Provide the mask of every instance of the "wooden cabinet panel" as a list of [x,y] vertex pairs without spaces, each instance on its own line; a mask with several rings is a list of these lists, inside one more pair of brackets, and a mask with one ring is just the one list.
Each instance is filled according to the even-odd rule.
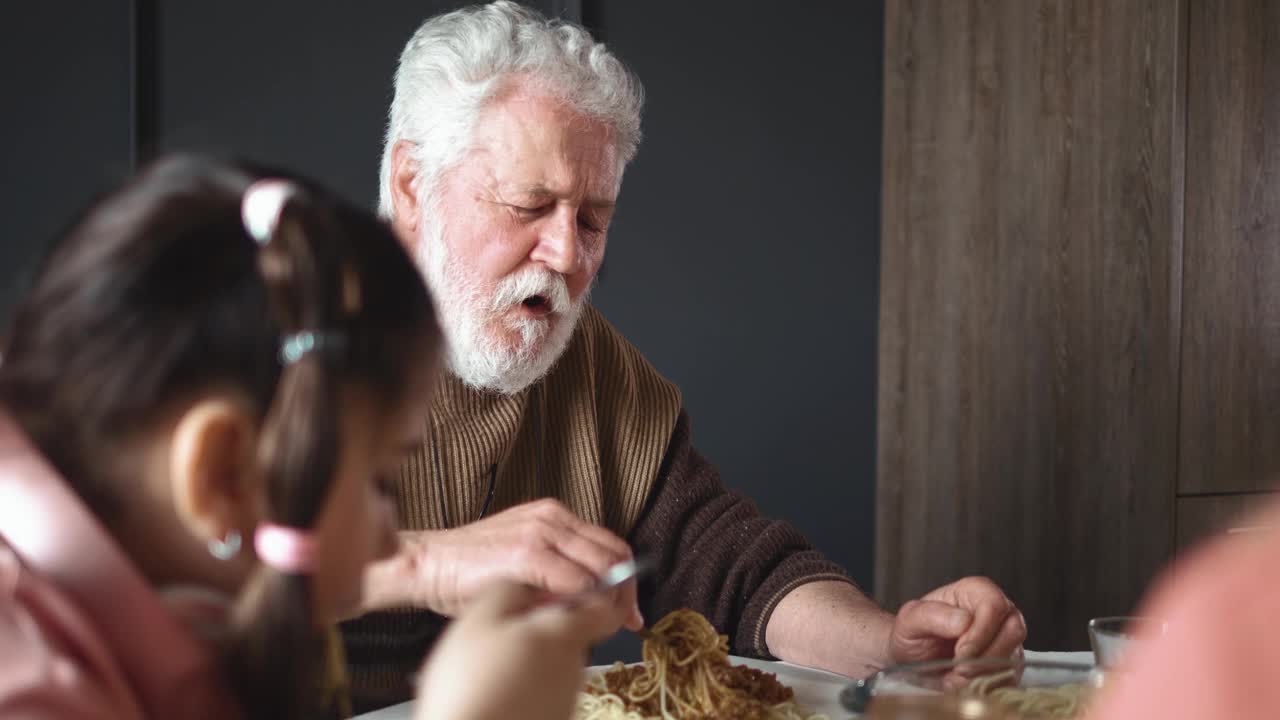
[[1089,617],[1127,612],[1171,551],[1175,470],[1179,224],[1180,137],[1179,38],[1184,7],[1180,2],[1126,0],[1030,1],[890,0],[886,7],[886,44],[876,593],[890,607],[963,574],[987,574],[1004,586],[1025,611],[1034,647],[1084,648]]
[[1258,490],[1273,484],[1280,469],[1280,151],[1280,2],[1273,0],[1191,0],[1189,26],[1185,260],[1179,491],[1191,493]]
[[1186,550],[1195,544],[1208,539],[1219,533],[1251,531],[1257,529],[1256,524],[1250,521],[1249,514],[1258,511],[1268,502],[1273,502],[1276,496],[1271,493],[1248,493],[1231,495],[1187,496],[1178,498],[1176,506],[1176,544],[1179,552]]

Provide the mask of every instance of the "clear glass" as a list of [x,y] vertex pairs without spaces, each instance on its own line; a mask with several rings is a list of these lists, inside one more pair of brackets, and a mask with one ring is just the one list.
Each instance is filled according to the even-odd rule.
[[1112,670],[1122,665],[1125,656],[1131,652],[1135,644],[1147,638],[1157,637],[1167,632],[1167,623],[1159,618],[1125,616],[1093,618],[1088,625],[1090,640],[1097,665],[1102,668]]

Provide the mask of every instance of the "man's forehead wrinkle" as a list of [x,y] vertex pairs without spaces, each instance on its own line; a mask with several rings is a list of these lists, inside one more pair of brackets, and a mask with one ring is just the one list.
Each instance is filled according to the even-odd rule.
[[472,178],[478,182],[475,195],[504,204],[529,204],[536,200],[570,201],[597,210],[613,208],[620,185],[608,124],[558,105],[547,105],[545,99],[518,93],[485,109],[472,149],[463,161],[476,171]]

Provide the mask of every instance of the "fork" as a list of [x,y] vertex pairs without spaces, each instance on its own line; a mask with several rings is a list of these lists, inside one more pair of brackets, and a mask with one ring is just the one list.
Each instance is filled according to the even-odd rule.
[[646,575],[654,569],[654,563],[648,558],[642,557],[631,559],[617,563],[611,566],[598,576],[594,585],[584,590],[564,596],[560,601],[571,607],[576,605],[596,594],[611,591],[631,581],[636,580],[642,575]]
[[[605,570],[597,579],[596,583],[588,589],[566,596],[562,601],[571,608],[589,597],[596,594],[610,591],[653,571],[655,567],[654,561],[648,557],[641,557],[619,562]],[[668,638],[658,635],[647,627],[643,626],[631,632],[647,641],[653,641],[672,644]]]

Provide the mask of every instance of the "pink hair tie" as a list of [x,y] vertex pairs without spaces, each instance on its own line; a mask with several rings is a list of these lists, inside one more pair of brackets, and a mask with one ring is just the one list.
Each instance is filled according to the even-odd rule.
[[257,527],[254,537],[254,546],[259,559],[265,564],[279,571],[292,574],[307,574],[314,570],[317,556],[317,542],[310,531],[273,524],[264,524]]

